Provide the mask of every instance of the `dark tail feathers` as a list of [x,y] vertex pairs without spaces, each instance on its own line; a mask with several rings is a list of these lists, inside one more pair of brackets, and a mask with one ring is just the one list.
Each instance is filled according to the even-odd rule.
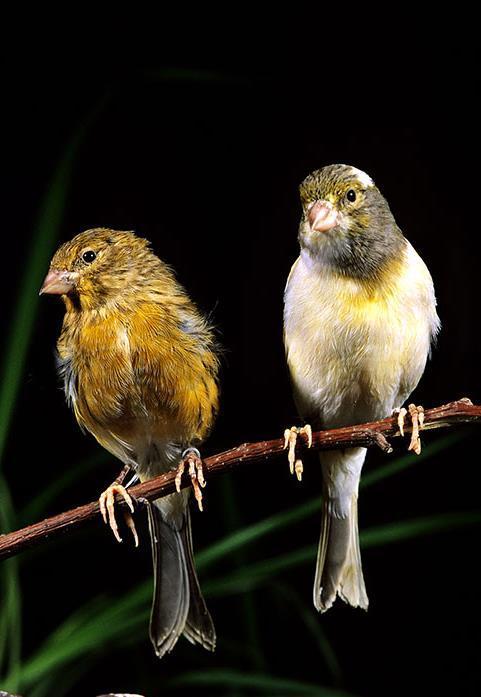
[[150,637],[156,653],[159,658],[173,649],[182,632],[188,640],[201,645],[212,652],[215,648],[216,638],[214,625],[201,592],[194,563],[190,517],[190,513],[187,506],[180,526],[167,522],[155,502],[149,508],[149,524],[151,537],[154,575],[154,593],[150,624]]

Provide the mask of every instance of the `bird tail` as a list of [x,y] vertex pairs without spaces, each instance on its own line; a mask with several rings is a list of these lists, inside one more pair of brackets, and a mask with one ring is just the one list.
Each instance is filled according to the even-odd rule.
[[[189,506],[182,506],[182,511],[172,515],[172,503],[169,496],[149,506],[149,525],[151,538],[154,576],[154,594],[150,622],[150,637],[156,653],[159,658],[172,650],[181,634],[193,643],[198,643],[212,652],[215,648],[216,638],[214,625],[201,592],[194,561]],[[180,497],[180,493],[171,496]]]
[[320,453],[324,484],[324,498],[323,502],[321,532],[319,544],[313,598],[316,609],[323,612],[331,607],[337,596],[350,605],[367,610],[369,601],[367,595],[363,576],[359,542],[357,501],[360,475],[366,452],[363,447],[341,451],[328,451]]

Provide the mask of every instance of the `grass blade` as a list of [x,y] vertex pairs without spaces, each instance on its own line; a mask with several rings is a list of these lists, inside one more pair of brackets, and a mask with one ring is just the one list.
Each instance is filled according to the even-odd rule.
[[[255,588],[271,579],[279,573],[304,563],[313,563],[317,550],[317,546],[313,545],[301,548],[290,553],[258,562],[247,567],[238,572],[229,574],[203,584],[206,595],[220,596],[246,592]],[[473,511],[440,515],[398,522],[369,529],[360,534],[361,547],[366,548],[388,544],[433,533],[481,523],[481,511]]]
[[[123,641],[128,634],[130,640],[136,631],[139,639],[144,636],[147,626],[151,596],[151,584],[149,580],[118,600],[109,600],[107,607],[97,601],[89,604],[70,617],[22,667],[20,674],[20,688],[25,689],[42,680],[49,673],[91,651],[93,644],[99,652],[114,641]],[[203,584],[206,596],[225,595],[252,590],[281,572],[307,562],[312,563],[316,553],[316,546],[312,545],[288,554],[253,564],[226,576]],[[382,526],[365,531],[361,536],[361,545],[365,547],[387,544],[435,532],[481,523],[481,511],[467,512],[429,517]],[[5,684],[11,690],[10,675]],[[99,645],[99,636],[102,640]]]
[[[226,536],[197,555],[197,563],[204,569],[238,549],[272,533],[298,522],[320,511],[321,501],[320,496],[308,501],[293,509],[280,512]],[[437,454],[442,450],[451,446],[466,437],[466,432],[446,435],[425,448],[419,456],[410,454],[399,457],[376,469],[363,475],[360,487],[365,488],[402,471]]]
[[339,684],[342,678],[341,668],[334,650],[331,645],[323,629],[311,607],[307,607],[297,592],[283,583],[275,583],[274,588],[281,597],[285,606],[293,609],[297,616],[301,618],[305,626],[310,633],[317,644],[321,655],[335,683]]
[[226,669],[218,669],[187,672],[167,684],[173,686],[204,686],[224,688],[234,687],[242,688],[272,695],[310,695],[318,697],[354,697],[350,693],[314,684],[305,683],[263,673],[249,673]]
[[366,548],[388,544],[444,531],[477,524],[481,523],[481,511],[472,511],[468,512],[462,512],[448,513],[427,517],[418,518],[413,520],[401,521],[365,530],[360,534],[361,547]]
[[38,520],[42,517],[49,506],[61,493],[65,491],[78,479],[96,467],[108,461],[109,457],[106,452],[100,450],[84,461],[70,467],[49,483],[44,486],[39,494],[25,505],[18,515],[20,525],[27,525]]
[[315,498],[294,509],[275,514],[224,537],[218,542],[199,552],[196,557],[199,568],[207,568],[224,557],[233,553],[241,547],[251,544],[259,539],[301,520],[311,515],[320,509],[320,498]]
[[4,353],[0,384],[0,463],[2,458],[11,421],[15,402],[23,372],[27,352],[33,329],[37,309],[39,288],[49,263],[58,235],[65,207],[68,189],[74,158],[79,142],[79,133],[69,145],[52,178],[39,215],[35,233],[30,241],[31,253],[27,260],[22,280],[20,284],[18,297],[12,317],[12,324]]
[[[256,602],[253,594],[245,593],[240,600],[243,605],[241,615],[243,619],[245,638],[245,644],[249,649],[252,661],[252,668],[263,672],[266,668],[266,662],[261,650],[260,634],[258,623],[258,613],[256,607]],[[223,508],[223,516],[226,531],[237,530],[242,528],[242,524],[240,511],[231,478],[223,478],[221,483],[222,491],[221,499]],[[243,568],[248,562],[245,548],[237,548],[233,554],[233,564],[238,568]]]
[[[133,593],[120,600],[113,600],[109,598],[97,598],[76,611],[50,635],[47,641],[40,647],[38,651],[23,663],[19,677],[18,689],[26,690],[42,682],[65,665],[78,660],[86,654],[90,654],[94,645],[99,656],[114,641],[132,633],[136,630],[139,637],[144,633],[148,620],[148,605],[142,597],[144,607],[139,611],[136,607],[138,603],[137,596]],[[3,683],[7,690],[13,690],[13,677],[10,673]]]
[[360,487],[365,488],[370,486],[405,470],[424,461],[429,459],[466,438],[469,434],[467,430],[464,430],[446,434],[435,441],[424,447],[420,454],[416,456],[411,453],[398,457],[384,465],[373,470],[363,474],[361,478]]
[[[18,561],[15,557],[4,562],[1,572],[2,592],[2,604],[3,610],[0,616],[0,672],[5,665],[12,678],[12,683],[15,687],[20,664],[21,652],[21,596],[19,582]],[[3,476],[0,473],[0,532],[7,532],[15,528],[15,514],[9,488]]]
[[[8,433],[11,422],[34,324],[39,286],[49,262],[58,233],[65,206],[69,181],[74,158],[82,132],[79,131],[67,148],[64,155],[53,176],[43,202],[36,227],[36,232],[30,241],[31,253],[27,260],[12,318],[12,322],[3,356],[0,386],[0,468],[2,461]],[[2,566],[2,573],[8,594],[5,623],[9,623],[9,631],[5,634],[6,626],[0,626],[2,637],[0,641],[0,664],[5,645],[3,637],[9,636],[9,672],[12,690],[16,691],[17,687],[14,675],[20,665],[21,635],[21,602],[17,560],[10,560]],[[12,506],[8,521],[2,516],[2,527],[5,532],[17,526]],[[10,500],[5,482],[2,482],[2,510]]]

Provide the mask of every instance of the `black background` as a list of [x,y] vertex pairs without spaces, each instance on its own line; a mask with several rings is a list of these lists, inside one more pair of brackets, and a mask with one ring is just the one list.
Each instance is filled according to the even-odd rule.
[[[479,348],[479,175],[476,94],[469,57],[453,65],[426,60],[421,68],[381,75],[382,54],[367,67],[363,56],[352,56],[351,69],[338,75],[333,66],[317,71],[304,65],[234,64],[222,68],[186,62],[171,74],[158,59],[135,65],[116,53],[95,54],[84,45],[81,59],[63,46],[58,56],[23,62],[19,53],[5,61],[2,160],[2,333],[7,331],[42,197],[69,141],[80,126],[88,124],[76,160],[62,227],[62,240],[94,225],[134,230],[152,241],[156,253],[175,267],[179,278],[202,309],[212,312],[225,349],[221,416],[203,453],[211,453],[245,441],[277,436],[296,419],[282,348],[282,294],[287,274],[297,255],[298,183],[313,169],[339,161],[367,170],[384,193],[399,225],[429,266],[435,283],[443,329],[415,398],[426,407],[464,396],[480,401]],[[479,665],[479,528],[473,527],[368,550],[362,556],[371,605],[367,615],[340,604],[316,621],[322,622],[343,668],[343,686],[360,695],[476,695],[481,688]],[[16,505],[20,506],[60,471],[99,449],[93,439],[81,434],[65,404],[55,374],[53,352],[62,317],[61,303],[46,297],[39,304],[35,330],[4,465]],[[124,591],[151,572],[148,544],[138,552],[116,546],[99,524],[38,552],[22,578],[25,600],[25,650],[27,654],[69,612],[94,594]],[[403,519],[479,508],[479,460],[473,435],[453,448],[363,493],[360,504],[361,529]],[[127,651],[111,651],[93,666],[71,694],[85,697],[113,688],[134,691],[158,684],[151,694],[162,694],[162,679],[199,666],[229,666],[251,670],[241,657],[236,664],[223,653],[223,636],[243,641],[242,602],[235,597],[210,603],[219,632],[219,651],[212,659],[181,641],[175,652],[160,664],[153,656],[147,638]],[[307,458],[302,486],[291,480],[284,460],[230,474],[208,485],[206,514],[194,514],[195,542],[199,549],[222,536],[236,516],[223,503],[227,486],[234,491],[241,525],[299,504],[321,489],[315,456]],[[266,588],[256,594],[259,636],[269,673],[322,684],[330,681],[293,607],[276,607]],[[312,519],[264,540],[246,553],[250,562],[317,542],[319,522]],[[55,500],[51,514],[96,497],[118,471],[111,460]],[[281,578],[297,590],[310,606],[314,560]],[[365,467],[369,470],[384,458],[372,452]],[[354,74],[357,90],[348,86]]]

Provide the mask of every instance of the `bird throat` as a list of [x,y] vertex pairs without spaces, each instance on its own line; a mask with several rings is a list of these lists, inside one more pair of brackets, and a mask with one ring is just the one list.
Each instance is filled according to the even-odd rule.
[[302,251],[308,256],[310,264],[317,265],[339,276],[369,283],[374,283],[379,281],[393,269],[403,263],[407,247],[407,241],[397,227],[389,232],[384,231],[378,233],[370,231],[366,233],[356,232],[349,232],[341,237],[325,240],[315,249],[304,247]]

